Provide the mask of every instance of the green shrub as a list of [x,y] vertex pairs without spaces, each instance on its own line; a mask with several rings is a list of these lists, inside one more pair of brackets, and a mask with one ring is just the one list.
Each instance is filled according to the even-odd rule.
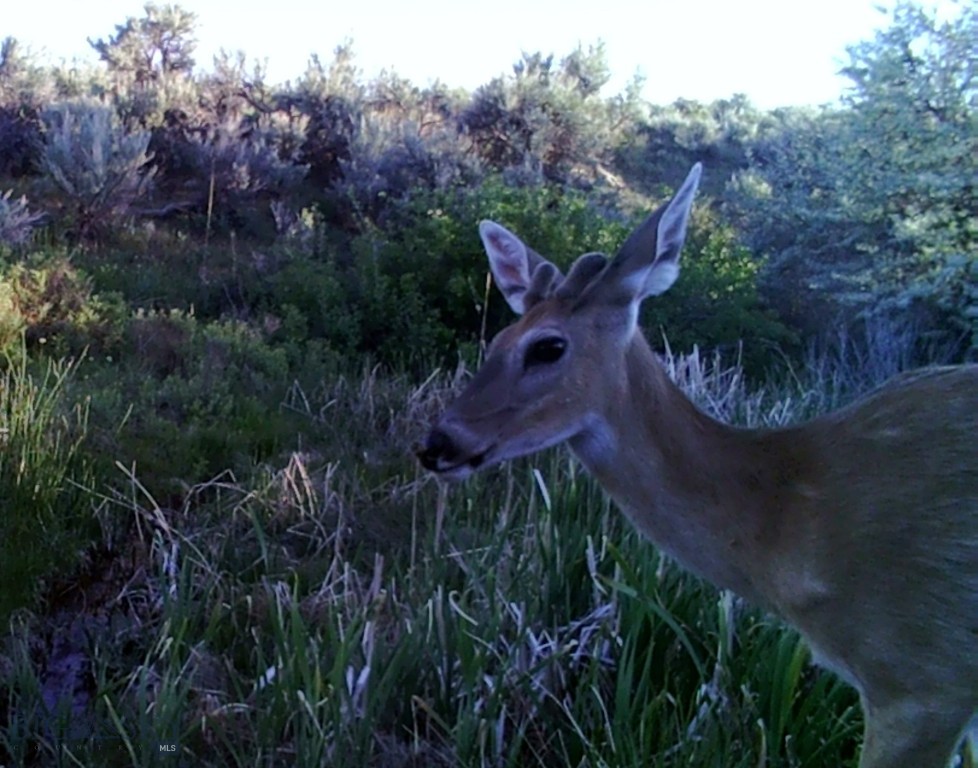
[[672,349],[678,352],[688,352],[695,346],[707,349],[718,349],[739,357],[748,373],[761,374],[768,366],[775,350],[796,352],[799,341],[795,333],[779,319],[775,311],[765,306],[758,292],[758,276],[764,264],[738,243],[735,231],[720,221],[709,208],[694,211],[683,254],[681,276],[670,291],[643,305],[642,321],[655,344],[658,335],[664,335]]
[[62,256],[49,257],[36,255],[29,260],[0,266],[0,353],[7,353],[19,346],[23,337],[29,350],[44,348],[56,355],[77,355],[87,347],[96,352],[113,348],[121,339],[129,312],[118,296],[111,294],[99,296],[93,294],[91,280],[74,268],[68,259]]
[[322,339],[331,347],[344,355],[353,354],[360,350],[359,340],[361,336],[362,310],[348,294],[334,258],[319,259],[301,252],[289,252],[282,262],[281,268],[269,277],[257,306],[265,322],[273,325],[272,340],[300,346],[309,339]]
[[511,319],[503,302],[490,292],[489,308],[485,308],[487,264],[477,230],[480,219],[494,219],[520,234],[531,246],[564,267],[584,250],[611,250],[627,234],[627,226],[594,206],[583,193],[554,186],[513,187],[494,177],[478,187],[421,192],[404,201],[392,203],[382,226],[359,237],[353,245],[354,294],[365,308],[363,346],[376,351],[385,360],[391,355],[402,361],[453,359],[460,344],[472,346],[478,340],[485,313],[489,328],[497,329]]
[[182,232],[149,227],[143,230],[114,232],[111,246],[81,250],[73,255],[73,262],[90,274],[96,291],[101,294],[120,293],[133,309],[193,311],[198,318],[214,319],[240,310],[244,297],[242,285],[247,280],[253,282],[260,273],[259,255],[248,249],[243,256],[234,242],[208,245]]
[[268,345],[257,331],[240,322],[200,322],[190,314],[162,313],[139,313],[132,319],[121,359],[102,358],[86,364],[85,375],[79,385],[91,396],[93,431],[99,454],[109,463],[135,464],[142,482],[162,499],[178,495],[191,485],[209,479],[228,469],[244,474],[294,441],[296,428],[280,406],[292,381],[285,350]]
[[[513,230],[530,246],[563,268],[587,250],[614,254],[631,229],[629,222],[594,205],[585,194],[556,187],[511,187],[493,179],[477,189],[462,189],[422,194],[393,207],[382,231],[367,233],[355,245],[369,251],[369,258],[355,251],[354,267],[360,271],[367,310],[364,322],[371,332],[364,342],[386,359],[385,348],[394,346],[405,358],[453,356],[458,345],[475,342],[482,326],[488,267],[477,232],[478,220],[490,218]],[[762,302],[755,287],[760,263],[745,249],[736,245],[734,231],[702,204],[693,219],[683,258],[683,276],[673,291],[647,306],[643,321],[652,329],[661,329],[678,352],[695,346],[733,348],[742,340],[748,355],[743,360],[753,371],[762,368],[772,345],[792,346],[796,339]],[[503,301],[490,290],[487,323],[490,333],[513,319]],[[647,210],[630,224],[637,225]]]
[[[487,291],[488,268],[477,230],[479,220],[490,217],[517,232],[529,245],[565,269],[583,251],[615,252],[630,230],[654,205],[649,201],[632,221],[601,207],[584,193],[555,186],[513,187],[494,177],[480,186],[417,192],[408,198],[390,202],[381,223],[343,243],[313,233],[309,241],[288,241],[270,249],[202,249],[190,242],[148,241],[91,267],[101,288],[123,290],[136,305],[192,310],[201,320],[235,316],[264,329],[268,342],[285,350],[289,370],[296,374],[312,365],[320,372],[334,368],[338,360],[369,357],[392,367],[422,369],[434,363],[453,364],[459,353],[471,356],[484,331],[489,337],[513,318],[495,291]],[[704,205],[695,214],[684,257],[684,276],[673,292],[648,305],[644,320],[657,338],[660,328],[677,351],[718,346],[733,349],[742,340],[748,353],[743,362],[754,372],[764,366],[772,345],[791,346],[795,339],[763,304],[755,288],[759,264],[748,251],[735,245],[734,232]]]

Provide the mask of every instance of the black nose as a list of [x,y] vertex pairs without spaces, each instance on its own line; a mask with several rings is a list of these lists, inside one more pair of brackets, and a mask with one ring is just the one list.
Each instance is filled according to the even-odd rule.
[[416,455],[424,468],[433,471],[437,471],[441,463],[452,463],[452,459],[457,455],[458,450],[448,435],[439,429],[435,428],[428,434],[423,447],[416,451]]

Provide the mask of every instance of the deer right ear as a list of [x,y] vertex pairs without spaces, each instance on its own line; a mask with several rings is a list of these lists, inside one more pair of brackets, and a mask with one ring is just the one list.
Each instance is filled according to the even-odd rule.
[[629,236],[612,262],[604,277],[607,291],[618,298],[637,303],[649,296],[663,293],[674,283],[680,273],[679,256],[684,241],[693,200],[700,181],[702,166],[697,162],[691,169],[686,179],[671,200],[653,214]]
[[490,220],[483,220],[479,226],[479,233],[488,257],[494,281],[513,311],[523,315],[525,308],[524,297],[530,284],[532,270],[528,248],[517,236],[502,226]]

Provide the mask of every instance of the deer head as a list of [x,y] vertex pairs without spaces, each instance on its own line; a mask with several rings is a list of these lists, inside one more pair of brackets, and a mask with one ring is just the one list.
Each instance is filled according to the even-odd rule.
[[638,307],[645,298],[665,292],[679,275],[679,257],[702,167],[697,163],[675,195],[633,232],[612,260],[599,253],[586,253],[573,264],[565,278],[555,266],[524,244],[516,235],[493,221],[482,221],[479,231],[496,285],[520,320],[499,333],[491,343],[485,363],[467,387],[431,431],[418,455],[424,467],[446,478],[462,479],[474,470],[528,454],[567,441],[584,458],[599,461],[602,447],[615,436],[606,418],[623,396],[624,357],[638,334]]

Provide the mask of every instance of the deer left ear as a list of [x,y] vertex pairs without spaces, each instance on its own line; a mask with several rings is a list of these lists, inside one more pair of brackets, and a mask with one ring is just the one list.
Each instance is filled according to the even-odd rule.
[[702,170],[701,164],[697,163],[692,168],[683,184],[668,203],[654,213],[630,235],[609,267],[605,279],[613,282],[615,292],[632,301],[639,302],[646,297],[666,292],[676,280],[680,272],[679,257],[685,238],[693,199],[699,183]]

